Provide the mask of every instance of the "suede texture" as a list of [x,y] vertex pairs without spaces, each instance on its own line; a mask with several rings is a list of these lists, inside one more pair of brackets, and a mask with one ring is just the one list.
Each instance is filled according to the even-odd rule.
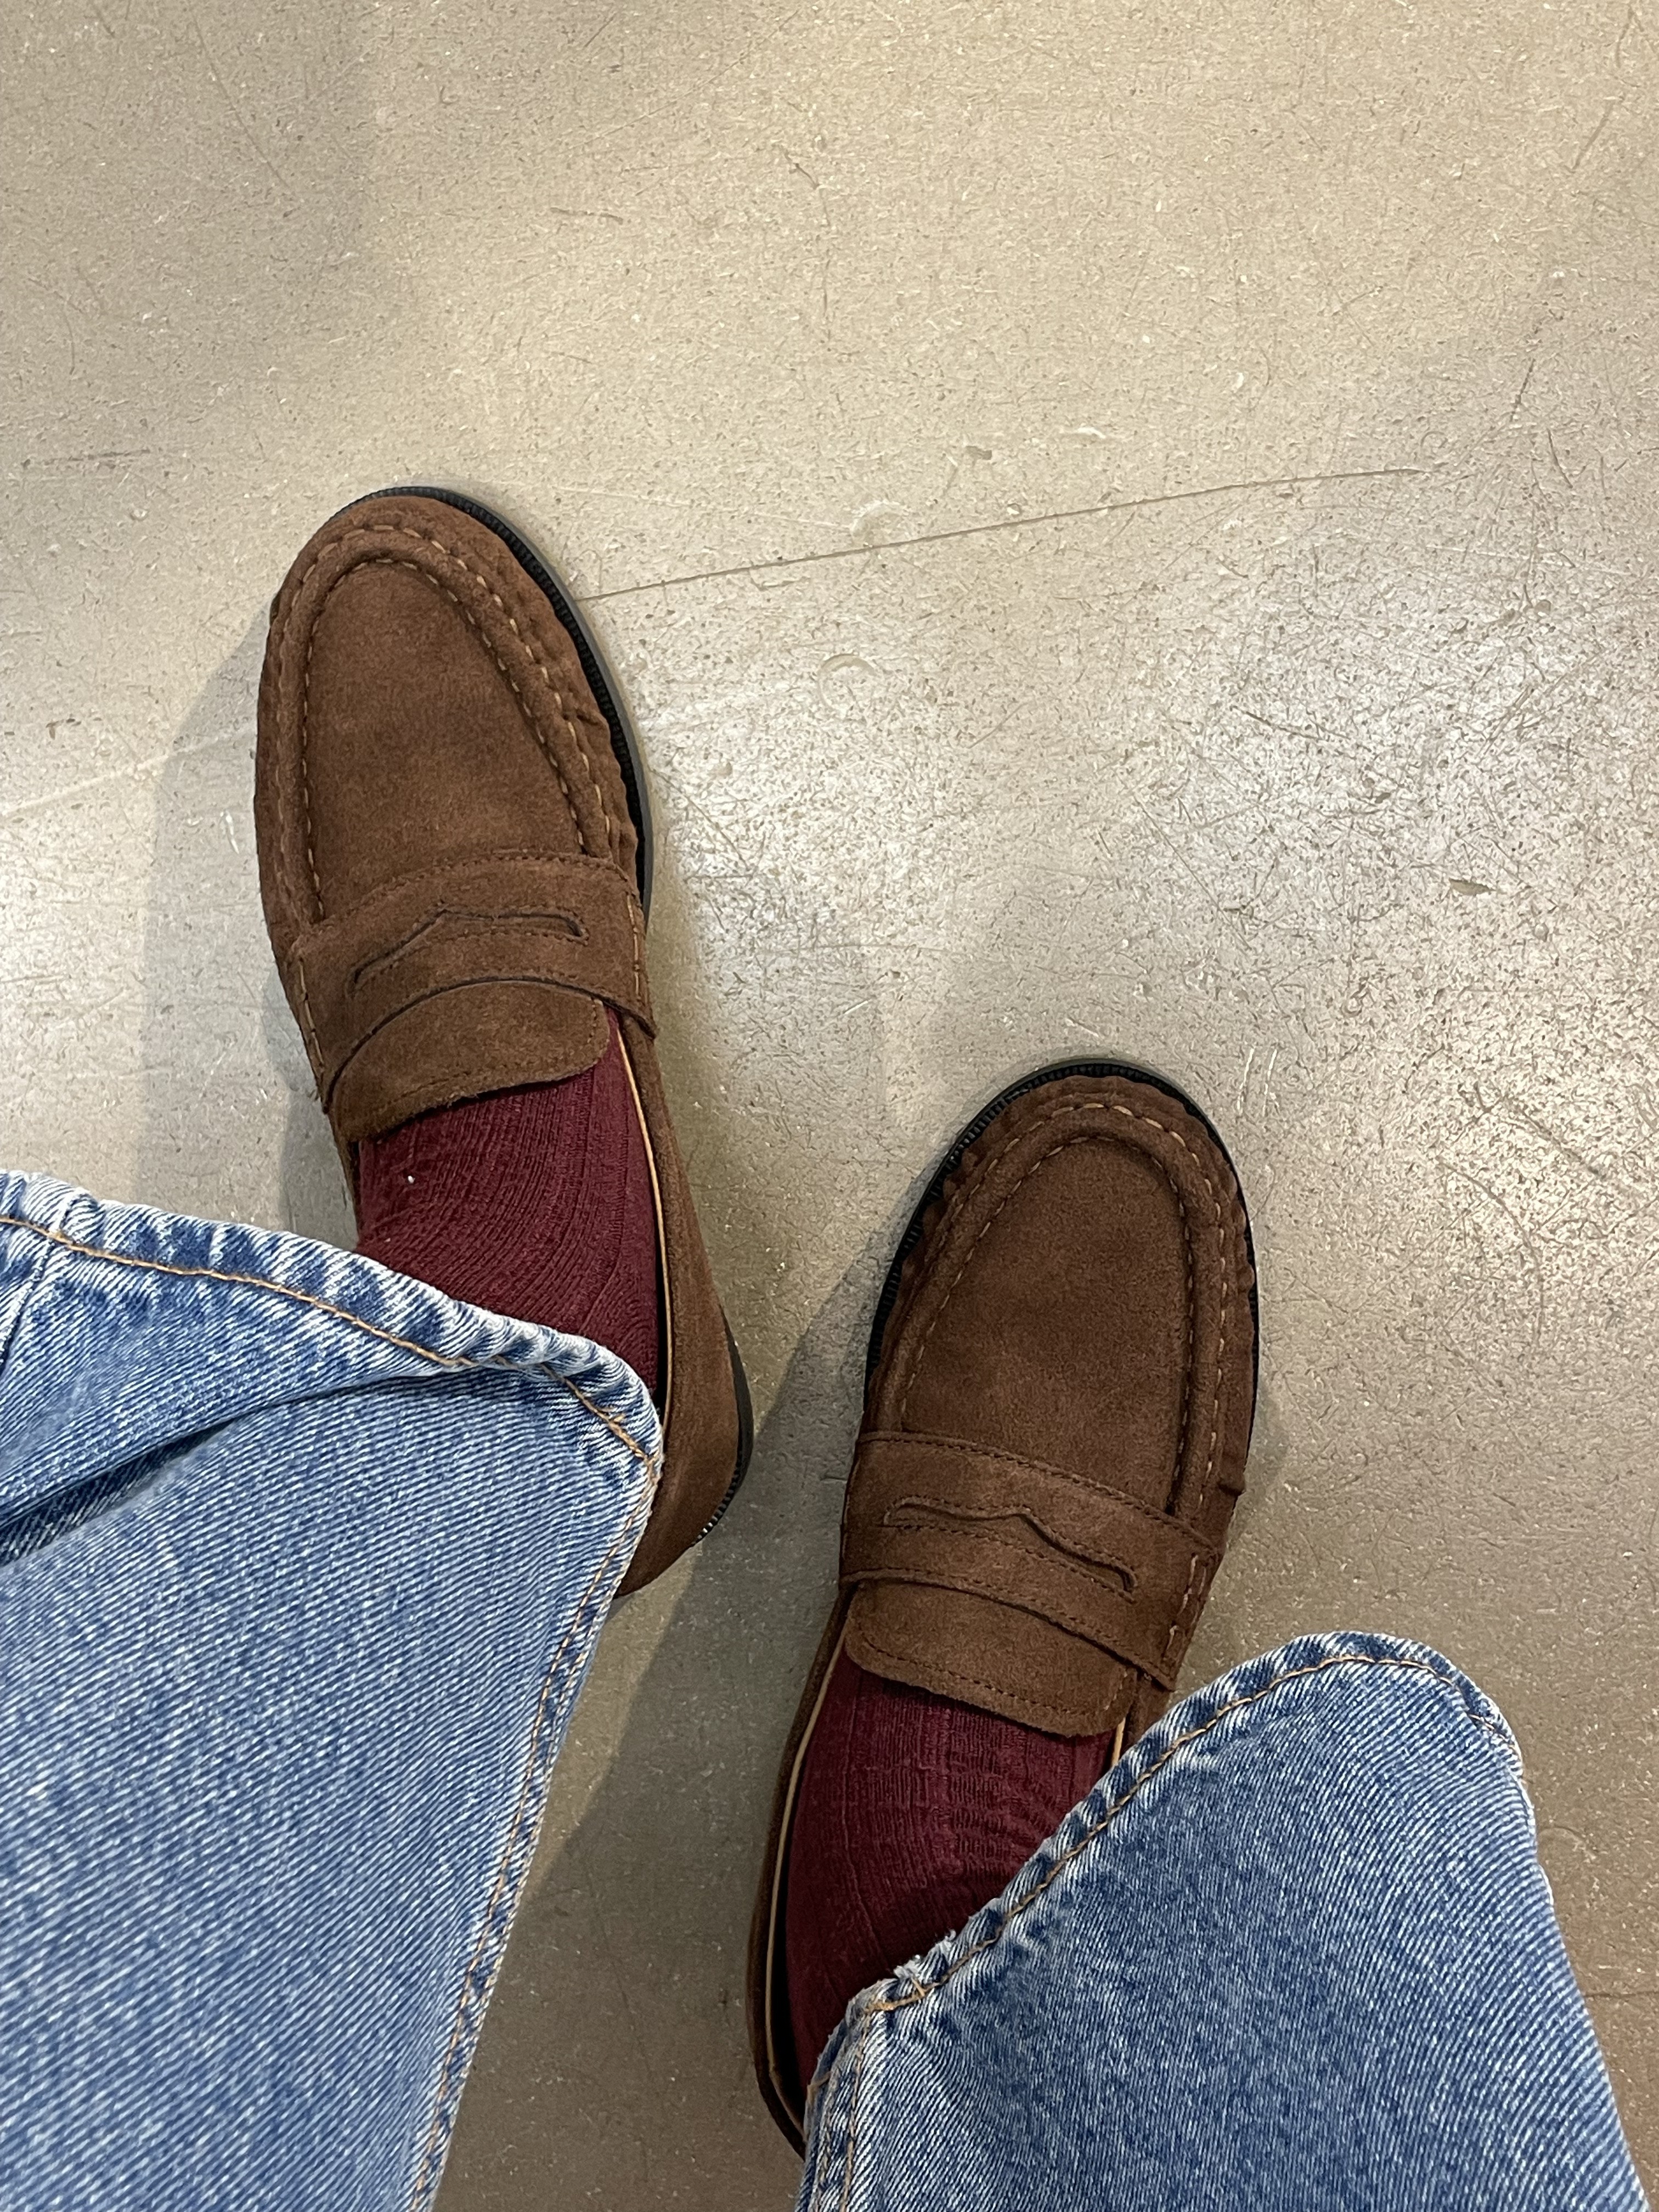
[[349,1172],[356,1145],[457,1100],[567,1079],[600,1060],[615,1025],[652,1163],[664,1305],[664,1466],[655,1510],[623,1588],[651,1579],[702,1531],[732,1485],[740,1434],[731,1352],[656,1063],[636,873],[637,836],[610,732],[552,605],[491,530],[440,501],[390,494],[359,503],[324,525],[295,561],[275,601],[260,687],[256,804],[262,895],[276,959]]
[[878,1346],[844,1510],[840,1589],[785,1750],[751,1935],[748,1997],[751,2040],[762,2094],[788,2139],[802,2144],[806,2087],[793,2045],[786,1942],[790,1832],[815,1729],[836,1661],[1059,1737],[1136,1740],[1164,1711],[1219,1563],[1244,1471],[1255,1405],[1256,1333],[1247,1219],[1230,1162],[1205,1123],[1160,1086],[1121,1076],[1064,1074],[1013,1099],[963,1152],[922,1218]]
[[846,1650],[861,1668],[1061,1735],[1095,1735],[1127,1718],[1138,1735],[1166,1703],[1213,1576],[1243,1475],[1253,1406],[1255,1338],[1244,1217],[1230,1165],[1204,1125],[1162,1091],[1121,1078],[1070,1077],[1016,1100],[964,1155],[911,1252],[888,1325],[848,1497],[842,1574],[852,1590]]

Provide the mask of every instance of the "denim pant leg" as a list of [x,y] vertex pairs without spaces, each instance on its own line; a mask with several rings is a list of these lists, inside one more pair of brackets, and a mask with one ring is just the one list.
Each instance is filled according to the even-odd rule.
[[995,1901],[953,1938],[856,1999],[821,2062],[799,2212],[1628,2212],[1644,2203],[1589,2019],[1557,1929],[1513,1738],[1495,1708],[1447,1662],[1424,1648],[1368,1635],[1312,1638],[1244,1666],[1174,1709],[1097,1787]]
[[594,1345],[471,1309],[365,1261],[295,1237],[106,1206],[42,1177],[0,1176],[0,2208],[15,2212],[401,2212],[431,2202],[493,1976],[533,1847],[547,1777],[607,1607],[648,1513],[659,1466],[659,1423],[642,1384]]

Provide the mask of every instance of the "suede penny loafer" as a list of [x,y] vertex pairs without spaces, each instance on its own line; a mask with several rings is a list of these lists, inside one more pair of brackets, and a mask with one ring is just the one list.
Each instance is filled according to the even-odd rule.
[[644,944],[651,849],[645,780],[614,683],[565,590],[521,538],[490,511],[455,495],[422,490],[385,493],[351,505],[320,528],[294,563],[274,603],[259,694],[256,808],[262,895],[277,965],[349,1175],[357,1145],[421,1114],[466,1098],[578,1075],[605,1053],[614,1014],[653,1176],[663,1320],[663,1470],[653,1511],[622,1588],[652,1580],[714,1522],[742,1478],[750,1443],[747,1394],[709,1270],[658,1066]]
[[1003,1093],[957,1138],[909,1222],[878,1306],[870,1346],[864,1419],[845,1499],[838,1593],[783,1759],[750,1946],[750,2024],[762,2094],[797,2148],[805,2136],[808,2091],[792,2045],[785,1942],[790,1833],[800,1776],[830,1673],[843,1651],[862,1669],[1058,1735],[1134,1741],[1165,1708],[1219,1562],[1245,1467],[1256,1389],[1255,1274],[1247,1219],[1228,1155],[1199,1111],[1166,1083],[1121,1064],[1090,1062],[1047,1068]]

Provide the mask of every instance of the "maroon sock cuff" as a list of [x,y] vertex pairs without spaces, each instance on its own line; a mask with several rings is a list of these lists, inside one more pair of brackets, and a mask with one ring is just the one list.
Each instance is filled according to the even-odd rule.
[[657,1392],[661,1358],[656,1210],[649,1158],[614,1016],[609,1049],[594,1066],[566,1081],[501,1092],[427,1113],[358,1147],[359,1251],[448,1294],[518,1318],[586,1335],[617,1352]]
[[813,1732],[793,1812],[787,1872],[785,1940],[792,2022],[803,2081],[854,1996],[962,1925],[994,1897],[1097,1779],[1111,1756],[1114,1736],[1062,1739],[866,1673],[843,1655],[836,1662]]

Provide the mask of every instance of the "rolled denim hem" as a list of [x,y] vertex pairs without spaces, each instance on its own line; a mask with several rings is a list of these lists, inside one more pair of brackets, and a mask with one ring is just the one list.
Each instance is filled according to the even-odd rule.
[[470,1307],[358,1256],[290,1235],[101,1203],[49,1177],[0,1175],[0,1981],[12,1995],[0,2032],[0,2203],[133,2212],[426,2207],[436,2191],[464,2080],[538,1834],[548,1777],[605,1616],[649,1513],[659,1467],[659,1422],[641,1379],[597,1344]]
[[[997,1898],[962,1929],[854,2000],[813,2080],[799,2212],[951,2212],[1070,2207],[1086,2176],[1091,2207],[1229,2212],[1361,2212],[1361,2208],[1637,2207],[1644,2202],[1534,1851],[1535,1829],[1515,1738],[1493,1703],[1439,1653],[1382,1635],[1312,1636],[1243,1665],[1173,1708],[1067,1817]],[[1340,2051],[1322,2093],[1305,2051]],[[1400,1889],[1417,1878],[1425,1893],[1402,1914]]]
[[[364,1369],[376,1375],[492,1366],[542,1370],[626,1433],[630,1450],[651,1462],[660,1458],[659,1417],[644,1383],[618,1356],[591,1340],[472,1306],[359,1255],[290,1232],[197,1218],[139,1206],[106,1202],[50,1176],[0,1170],[0,1244],[8,1260],[0,1284],[0,1358],[3,1358],[29,1294],[58,1270],[70,1277],[77,1261],[145,1271],[171,1283],[246,1296],[236,1306],[210,1309],[221,1327],[257,1305],[269,1327],[289,1333],[298,1322],[319,1332],[334,1356],[350,1346],[369,1355]],[[289,1335],[283,1348],[303,1358],[307,1346]]]

